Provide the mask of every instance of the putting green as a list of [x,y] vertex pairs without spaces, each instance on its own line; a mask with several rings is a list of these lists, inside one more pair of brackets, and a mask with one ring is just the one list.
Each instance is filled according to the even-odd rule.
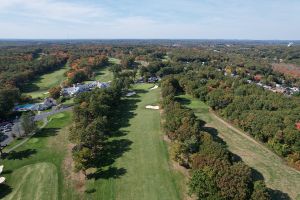
[[11,193],[3,199],[8,200],[47,200],[54,200],[58,199],[58,175],[57,170],[55,165],[50,163],[44,162],[40,163],[29,165],[22,167],[13,172],[12,177],[12,182],[17,183],[14,187],[12,193]]
[[65,114],[63,113],[60,113],[56,114],[50,117],[53,119],[60,119],[65,117]]

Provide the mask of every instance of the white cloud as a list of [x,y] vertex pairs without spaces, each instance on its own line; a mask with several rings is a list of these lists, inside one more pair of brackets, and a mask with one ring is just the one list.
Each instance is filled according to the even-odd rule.
[[0,5],[0,12],[7,12],[16,15],[20,15],[26,17],[37,18],[43,18],[48,20],[52,20],[65,22],[84,23],[90,23],[95,20],[98,20],[102,18],[107,18],[112,16],[112,14],[99,6],[100,5],[90,5],[77,2],[71,2],[52,0],[1,0]]

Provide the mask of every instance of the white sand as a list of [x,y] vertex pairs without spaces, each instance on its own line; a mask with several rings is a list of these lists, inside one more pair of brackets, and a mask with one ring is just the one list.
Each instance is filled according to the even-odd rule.
[[5,177],[0,177],[0,184],[5,182]]
[[149,89],[152,90],[159,88],[158,87],[158,85],[156,85],[151,88]]
[[149,109],[159,110],[159,106],[157,106],[147,105],[146,108]]
[[136,92],[130,92],[125,95],[128,97],[132,96],[136,94]]

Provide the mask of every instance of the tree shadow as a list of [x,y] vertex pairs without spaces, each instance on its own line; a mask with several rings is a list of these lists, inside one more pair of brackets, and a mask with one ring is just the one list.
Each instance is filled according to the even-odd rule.
[[[134,91],[138,94],[144,94],[148,92],[147,90],[143,89],[135,89]],[[134,96],[133,95],[133,97],[134,97]]]
[[176,96],[178,97],[174,97],[176,98],[174,99],[183,105],[186,105],[184,106],[189,105],[190,105],[191,101],[190,99],[180,97]]
[[96,191],[96,189],[94,188],[90,189],[85,190],[85,193],[90,194],[97,192]]
[[38,153],[37,152],[36,149],[25,149],[27,150],[17,151],[19,152],[13,151],[7,154],[5,158],[9,160],[21,160],[27,158],[28,158],[34,154]]
[[6,174],[10,174],[14,171],[10,170],[5,170],[0,174],[4,175]]
[[97,180],[98,179],[111,179],[109,178],[117,179],[126,174],[127,170],[125,168],[121,168],[113,167],[110,166],[108,169],[104,170],[101,169],[92,174],[90,174],[86,177],[89,179],[91,179],[93,178]]
[[33,137],[37,138],[46,137],[56,136],[58,134],[59,130],[58,128],[43,128],[43,129],[37,132],[38,133],[33,136]]
[[5,196],[12,192],[12,188],[9,186],[5,184],[0,184],[0,199],[4,198]]
[[130,126],[129,121],[132,118],[136,115],[134,112],[134,111],[137,107],[137,103],[141,101],[140,100],[136,98],[125,98],[127,99],[122,99],[118,109],[116,111],[114,117],[113,115],[111,121],[112,119],[113,123],[111,128],[112,134],[113,136],[118,135],[119,135],[123,136],[127,134],[121,134],[120,131],[121,128],[129,127]]
[[213,140],[226,146],[227,148],[227,145],[225,141],[217,135],[219,134],[218,130],[212,127],[203,127],[203,131],[204,131],[210,134],[213,138]]
[[254,181],[264,180],[264,178],[262,174],[263,173],[261,173],[255,169],[251,168],[251,174],[253,181]]
[[270,195],[272,200],[292,200],[289,196],[288,194],[278,190],[274,190],[269,188],[268,191]]
[[132,143],[133,142],[127,139],[114,139],[116,140],[109,141],[105,144],[105,148],[101,154],[102,155],[97,155],[97,159],[93,161],[98,169],[99,168],[100,168],[112,165],[114,163],[116,159],[120,157],[126,152],[130,150],[131,150],[130,146]]
[[120,103],[114,114],[110,119],[113,123],[110,129],[110,135],[111,139],[107,141],[105,145],[103,150],[96,156],[96,160],[93,160],[93,163],[97,169],[97,171],[93,173],[88,174],[87,177],[89,179],[106,179],[115,178],[113,179],[119,178],[124,175],[128,171],[124,168],[119,168],[112,166],[118,158],[120,158],[124,153],[131,150],[130,146],[134,143],[130,140],[121,137],[127,136],[128,132],[122,129],[130,126],[129,120],[135,116],[134,110],[137,108],[137,103],[141,101],[138,97],[139,93],[148,92],[144,90],[135,91],[138,93],[134,97],[126,98],[122,98]]
[[41,80],[41,78],[36,78],[33,82],[29,83],[25,83],[22,87],[21,85],[21,91],[25,92],[26,93],[37,91],[41,88],[35,84],[37,83],[32,83],[35,82],[40,82]]

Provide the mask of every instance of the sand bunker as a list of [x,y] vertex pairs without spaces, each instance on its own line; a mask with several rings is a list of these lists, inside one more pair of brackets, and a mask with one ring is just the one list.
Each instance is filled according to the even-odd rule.
[[128,97],[132,96],[136,94],[136,92],[128,92],[126,95],[126,97]]
[[149,89],[152,90],[159,88],[158,87],[158,85],[156,85],[151,88]]
[[159,106],[157,106],[147,105],[146,108],[149,109],[159,110]]
[[5,177],[0,177],[0,184],[5,182]]

